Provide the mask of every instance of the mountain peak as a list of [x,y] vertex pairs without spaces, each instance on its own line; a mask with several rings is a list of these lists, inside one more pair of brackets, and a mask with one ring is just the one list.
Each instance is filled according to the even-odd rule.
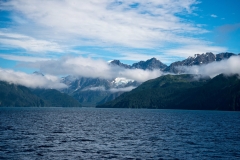
[[144,69],[145,71],[146,69],[151,70],[158,69],[163,70],[168,66],[162,63],[162,62],[158,60],[154,57],[146,61],[141,61],[137,63],[134,63],[132,66],[132,68]]
[[203,54],[205,53],[199,54],[195,54],[194,57],[191,57],[191,56],[186,59],[182,61],[175,62],[173,63],[164,70],[164,71],[176,73],[182,72],[177,69],[177,66],[188,66],[199,65],[206,64],[216,61],[216,56],[211,52],[206,52],[208,53]]
[[37,75],[44,76],[44,74],[38,71],[33,72],[34,75]]
[[114,66],[118,66],[129,69],[131,68],[131,66],[126,64],[121,63],[120,60],[112,60],[109,64]]
[[231,58],[229,57],[236,55],[234,53],[224,52],[222,53],[216,54],[216,61],[222,61],[220,60]]
[[160,61],[158,60],[154,57],[148,60],[155,61]]

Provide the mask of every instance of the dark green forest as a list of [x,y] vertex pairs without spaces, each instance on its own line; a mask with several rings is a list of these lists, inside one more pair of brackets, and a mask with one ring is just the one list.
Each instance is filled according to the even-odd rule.
[[203,77],[196,75],[182,74],[184,75],[166,75],[153,80],[149,80],[130,92],[123,94],[114,100],[110,102],[100,105],[96,107],[103,108],[148,108],[171,109],[180,109],[203,110],[217,110],[240,111],[240,80],[238,75],[224,76],[226,75],[221,74],[211,79],[208,77]]
[[60,92],[54,89],[30,89],[26,87],[19,85],[11,84],[6,82],[0,81],[0,107],[79,107],[81,106],[79,102],[66,94]]

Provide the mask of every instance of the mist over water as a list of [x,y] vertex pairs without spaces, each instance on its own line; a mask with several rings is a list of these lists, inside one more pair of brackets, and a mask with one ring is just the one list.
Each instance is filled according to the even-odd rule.
[[0,108],[0,159],[22,159],[26,160],[39,159],[135,159],[236,159],[240,158],[240,133],[240,112],[204,111],[166,110],[132,109],[112,109],[80,108]]

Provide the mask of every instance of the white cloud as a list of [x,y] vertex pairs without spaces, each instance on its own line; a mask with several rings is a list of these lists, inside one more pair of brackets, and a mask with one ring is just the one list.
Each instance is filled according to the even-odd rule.
[[60,46],[56,43],[55,42],[51,42],[44,40],[39,40],[25,35],[13,33],[11,33],[0,31],[0,44],[4,46],[24,49],[30,52],[48,52],[46,51],[55,52],[62,52],[62,50]]
[[105,87],[103,86],[100,86],[96,87],[92,87],[83,89],[82,91],[89,91],[87,90],[94,91],[106,91]]
[[[85,1],[73,0],[61,0],[63,1],[54,0],[50,1],[46,0],[39,1],[35,0],[28,1],[24,0],[11,0],[1,3],[1,9],[5,10],[14,11],[14,13],[21,13],[15,15],[15,20],[18,15],[22,19],[29,21],[29,23],[18,23],[21,25],[14,28],[18,30],[18,31],[33,34],[46,39],[50,39],[62,44],[64,43],[70,45],[106,45],[104,46],[112,45],[139,48],[150,48],[158,46],[165,46],[165,43],[194,44],[198,44],[199,40],[192,37],[192,35],[197,35],[208,32],[196,24],[196,25],[177,16],[177,14],[192,14],[197,3],[197,0],[166,0],[156,1],[158,0],[142,1],[126,0],[118,1],[100,0],[102,1],[92,0]],[[26,48],[24,45],[14,41],[15,45],[20,45]],[[130,6],[135,4],[139,4],[134,9]],[[46,43],[42,41],[38,43]]]
[[217,15],[213,14],[211,14],[211,17],[215,18],[219,17]]
[[32,88],[52,88],[57,89],[64,88],[68,87],[65,84],[61,83],[60,82],[59,78],[51,75],[47,75],[43,76],[34,74],[27,74],[22,72],[18,72],[11,70],[1,69],[0,67],[0,80],[3,81],[7,81],[7,82],[16,84],[21,85]]
[[24,62],[29,62],[44,61],[49,60],[48,58],[36,57],[22,56],[13,55],[9,54],[0,54],[0,58],[1,58],[9,60]]
[[149,79],[152,79],[157,77],[161,75],[163,73],[159,70],[153,70],[153,71],[137,69],[126,69],[116,66],[111,66],[105,61],[98,59],[87,58],[81,57],[62,57],[64,58],[56,59],[57,60],[40,61],[32,63],[23,63],[20,65],[27,67],[29,67],[38,68],[41,72],[53,75],[69,75],[86,77],[95,78],[99,78],[112,79],[118,77],[123,77],[129,79],[135,80],[139,82],[143,82]]
[[[160,70],[153,70],[153,71],[137,69],[125,69],[123,68],[110,66],[107,62],[98,59],[96,60],[90,58],[76,57],[64,57],[64,58],[53,60],[33,62],[26,62],[21,65],[38,68],[46,75],[44,76],[36,75],[32,74],[28,74],[21,72],[16,72],[12,70],[5,70],[0,68],[0,80],[6,81],[34,88],[38,87],[43,88],[63,88],[67,86],[61,83],[59,78],[56,76],[63,75],[68,75],[88,77],[96,78],[100,77],[101,78],[111,79],[118,77],[122,77],[140,82],[143,82],[164,75]],[[237,73],[240,74],[240,56],[232,56],[231,58],[218,62],[214,62],[209,64],[198,66],[182,67],[185,73],[192,74],[197,74],[206,75],[212,77],[222,73],[227,74],[233,74]],[[130,86],[125,88],[115,88],[108,90],[112,92],[123,91],[128,91],[133,89],[134,87]],[[88,88],[88,90],[107,90],[103,86]]]
[[211,78],[217,76],[215,75],[223,74],[221,73],[228,75],[235,74],[239,74],[240,76],[240,56],[233,56],[229,58],[229,59],[218,62],[215,62],[204,65],[199,66],[181,67],[186,73],[193,74],[198,74],[210,76]]
[[163,74],[160,70],[156,70],[150,71],[150,70],[134,69],[127,69],[123,70],[118,72],[120,73],[118,73],[120,77],[124,77],[128,79],[132,79],[136,81],[141,82],[147,81],[147,80],[156,78],[162,75]]
[[137,87],[131,86],[128,87],[122,88],[112,88],[108,91],[113,92],[127,92],[132,90]]
[[90,91],[88,90],[93,91],[106,91],[115,93],[116,92],[126,92],[130,91],[135,88],[137,87],[131,86],[130,86],[122,88],[110,88],[108,91],[104,86],[100,86],[98,87],[92,87],[83,89],[82,91]]
[[137,87],[131,86],[130,86],[122,88],[110,88],[108,91],[104,86],[100,86],[98,87],[92,87],[83,89],[82,91],[106,91],[115,93],[116,92],[127,92],[132,90]]

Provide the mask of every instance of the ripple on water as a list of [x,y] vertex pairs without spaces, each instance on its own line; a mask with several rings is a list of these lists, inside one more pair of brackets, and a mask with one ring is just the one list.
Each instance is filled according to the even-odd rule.
[[151,110],[119,109],[96,109],[66,108],[0,108],[0,159],[236,159],[240,158],[240,137],[239,133],[240,129],[240,112],[235,112],[196,111],[168,110]]

